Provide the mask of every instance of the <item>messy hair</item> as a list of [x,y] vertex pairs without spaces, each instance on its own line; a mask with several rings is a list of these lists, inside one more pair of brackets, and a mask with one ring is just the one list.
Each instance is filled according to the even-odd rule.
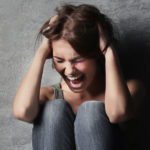
[[[51,42],[55,40],[63,39],[67,41],[77,53],[84,57],[96,59],[98,64],[104,70],[105,61],[104,56],[101,51],[99,45],[99,40],[100,36],[104,36],[106,40],[106,45],[105,49],[111,44],[114,42],[114,38],[113,29],[112,25],[108,17],[99,11],[99,9],[94,6],[86,4],[84,4],[77,6],[72,5],[68,4],[63,5],[63,6],[56,8],[57,13],[57,17],[54,22],[53,22],[49,25],[49,21],[50,19],[44,23],[39,32],[39,34],[42,34],[48,38]],[[42,31],[49,27],[47,26],[50,26],[50,28],[47,33]],[[102,34],[99,30],[99,26],[102,32]]]

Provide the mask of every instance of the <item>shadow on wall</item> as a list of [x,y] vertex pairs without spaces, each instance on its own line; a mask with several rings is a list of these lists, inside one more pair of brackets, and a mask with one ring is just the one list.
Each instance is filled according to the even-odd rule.
[[139,144],[139,150],[150,149],[150,116],[149,118],[150,110],[150,36],[146,35],[146,33],[139,31],[130,31],[132,32],[126,33],[124,37],[120,39],[119,45],[118,52],[120,58],[120,62],[122,66],[125,77],[130,79],[131,78],[136,78],[142,80],[145,86],[147,91],[147,96],[146,94],[144,105],[142,108],[141,116],[140,117],[140,122],[137,131],[137,137]]

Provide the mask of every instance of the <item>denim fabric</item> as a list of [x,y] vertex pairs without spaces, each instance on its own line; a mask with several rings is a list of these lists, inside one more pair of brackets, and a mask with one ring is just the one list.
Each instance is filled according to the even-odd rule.
[[121,136],[119,128],[116,124],[111,124],[109,121],[105,111],[104,103],[97,101],[87,101],[81,104],[78,110],[76,115],[74,114],[70,105],[65,100],[60,99],[51,100],[46,102],[42,108],[39,114],[34,123],[32,135],[32,142],[33,150],[124,150],[121,141]]

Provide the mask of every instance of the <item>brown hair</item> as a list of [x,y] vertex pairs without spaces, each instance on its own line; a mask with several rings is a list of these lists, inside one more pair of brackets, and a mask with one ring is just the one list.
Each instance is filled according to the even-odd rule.
[[[95,6],[84,4],[78,6],[74,6],[69,4],[67,4],[57,8],[56,7],[57,15],[58,15],[55,21],[50,24],[50,28],[47,33],[42,31],[47,28],[49,25],[49,19],[41,28],[39,34],[43,34],[45,36],[51,41],[62,39],[63,39],[69,42],[72,47],[74,48],[77,53],[84,57],[92,58],[96,59],[98,64],[100,64],[104,71],[105,65],[104,67],[105,61],[104,57],[99,47],[99,39],[102,33],[107,42],[105,49],[109,46],[108,45],[113,43],[114,39],[113,28],[111,23],[109,19],[96,8]],[[99,30],[99,26],[100,27],[102,32],[101,34]]]

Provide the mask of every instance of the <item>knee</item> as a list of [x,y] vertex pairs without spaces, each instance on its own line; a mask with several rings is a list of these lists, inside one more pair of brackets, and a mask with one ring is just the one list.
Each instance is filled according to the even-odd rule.
[[108,117],[106,116],[104,103],[103,102],[92,100],[94,101],[87,101],[81,104],[77,112],[77,114],[76,119],[74,124],[76,128],[78,126],[85,128],[89,128],[89,129],[94,127],[97,123],[102,122],[104,121],[102,120],[108,121]]
[[59,123],[59,121],[63,120],[63,119],[67,114],[68,113],[70,112],[70,108],[71,109],[69,104],[63,99],[56,99],[54,100],[50,100],[45,103],[41,109],[41,111],[40,111],[38,116],[36,120],[38,120],[35,122],[42,122],[48,124],[55,124],[56,122]]
[[103,102],[97,101],[95,100],[91,100],[93,101],[87,101],[81,104],[78,110],[77,115],[81,116],[82,115],[91,117],[89,116],[92,116],[93,117],[97,115],[98,114],[105,114],[105,107]]

